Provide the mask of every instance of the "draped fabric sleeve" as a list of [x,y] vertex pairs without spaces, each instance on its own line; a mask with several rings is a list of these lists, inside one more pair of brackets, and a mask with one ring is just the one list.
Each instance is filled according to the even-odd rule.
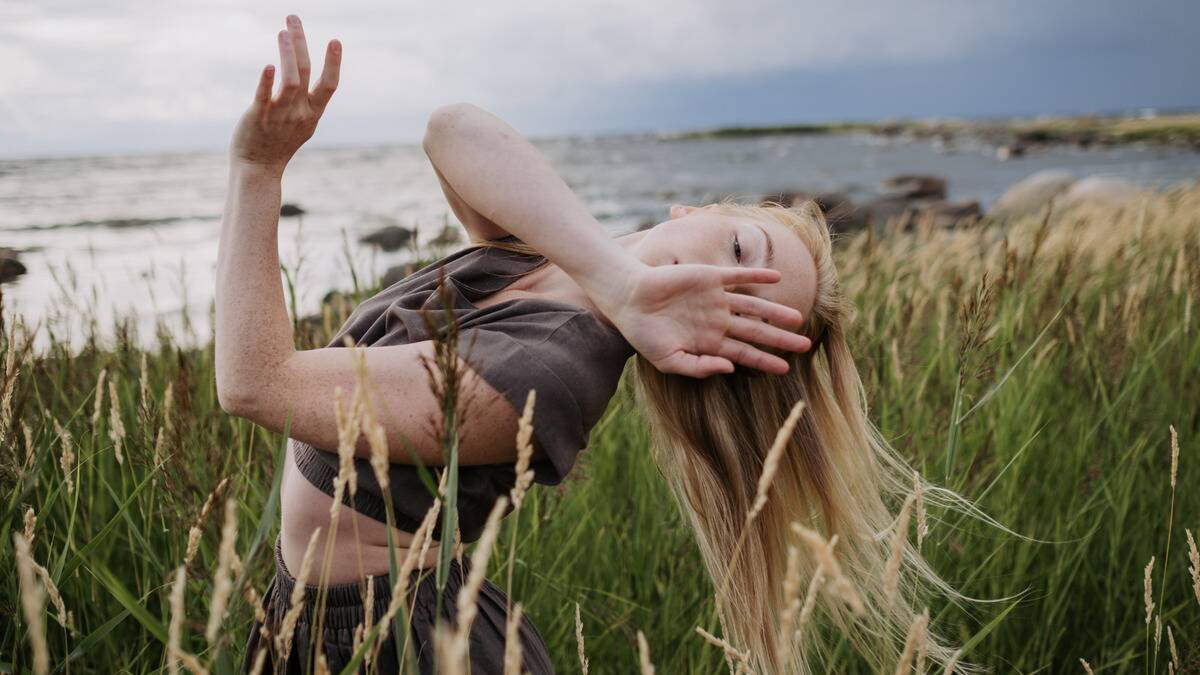
[[564,320],[555,318],[559,311],[543,313],[535,312],[510,320],[460,329],[457,342],[459,354],[475,372],[508,400],[518,416],[522,413],[530,389],[536,390],[533,418],[534,459],[531,464],[536,482],[551,485],[559,484],[574,466],[579,452],[587,447],[590,430],[602,415],[614,390],[625,360],[621,350],[613,348],[611,336],[606,340],[591,316],[585,312],[573,313]]

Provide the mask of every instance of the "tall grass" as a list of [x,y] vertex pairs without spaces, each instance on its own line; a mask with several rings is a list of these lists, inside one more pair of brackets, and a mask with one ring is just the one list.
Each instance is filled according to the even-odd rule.
[[[838,265],[860,312],[852,334],[877,425],[928,476],[943,480],[1024,538],[915,504],[923,551],[935,567],[970,597],[1011,599],[972,608],[933,605],[927,623],[961,639],[963,659],[1001,672],[1200,673],[1200,563],[1189,540],[1200,526],[1200,445],[1200,185],[1147,198],[1126,209],[1057,213],[967,230],[854,235],[840,242]],[[161,329],[154,350],[139,350],[127,322],[110,345],[93,341],[77,352],[53,336],[47,353],[33,355],[17,317],[3,316],[4,379],[0,389],[0,489],[5,517],[0,520],[0,673],[38,669],[43,632],[51,672],[144,672],[188,666],[234,672],[254,616],[254,601],[274,572],[268,545],[278,528],[278,476],[284,437],[223,413],[217,404],[212,347],[187,349]],[[560,672],[614,672],[713,673],[732,668],[740,646],[726,644],[698,551],[648,456],[645,425],[625,379],[571,479],[556,489],[534,488],[490,540],[489,576],[511,580],[511,594],[545,637]],[[323,344],[351,308],[340,303],[323,322],[296,322],[300,347]],[[867,672],[841,635],[826,627],[836,672]],[[216,579],[222,617],[209,620]],[[235,550],[221,546],[221,529],[237,534]],[[819,595],[809,613],[821,626],[823,597]],[[917,616],[911,635],[921,636],[926,618]]]

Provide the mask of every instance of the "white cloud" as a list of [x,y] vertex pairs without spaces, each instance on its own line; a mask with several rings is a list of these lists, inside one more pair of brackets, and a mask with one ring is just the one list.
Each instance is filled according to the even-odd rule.
[[278,60],[274,36],[289,11],[303,18],[317,64],[327,39],[336,35],[346,45],[341,87],[332,108],[341,122],[394,119],[398,128],[412,129],[436,105],[455,100],[471,100],[486,106],[551,103],[559,92],[675,78],[705,78],[787,68],[829,69],[854,64],[919,62],[954,57],[977,43],[1032,29],[1016,24],[1006,3],[935,0],[907,3],[734,0],[715,2],[623,0],[524,0],[520,2],[382,3],[360,0],[251,3],[231,0],[186,4],[144,1],[82,0],[32,3],[0,0],[0,60],[6,72],[0,79],[0,155],[6,140],[32,148],[139,128],[212,129],[231,124],[248,103],[261,65]]

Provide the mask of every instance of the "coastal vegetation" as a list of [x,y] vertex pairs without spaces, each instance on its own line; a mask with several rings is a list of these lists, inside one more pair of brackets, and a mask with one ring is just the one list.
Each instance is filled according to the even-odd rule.
[[922,119],[752,126],[731,126],[662,135],[673,140],[704,138],[734,138],[781,135],[860,133],[921,138],[936,137],[946,141],[960,135],[977,137],[986,141],[1004,144],[1043,145],[1066,144],[1085,146],[1104,146],[1139,142],[1148,144],[1200,148],[1200,114],[1155,114],[1142,117],[1116,116],[1080,116],[1001,120]]
[[[850,333],[875,424],[927,479],[959,491],[1017,535],[925,505],[910,534],[934,568],[966,595],[987,601],[960,608],[929,597],[928,613],[914,617],[912,656],[920,672],[920,638],[925,622],[958,641],[962,660],[999,672],[1183,673],[1200,671],[1200,558],[1193,540],[1200,529],[1200,378],[1200,184],[1145,194],[1119,207],[1055,208],[959,227],[915,226],[846,232],[836,250],[838,269],[859,312]],[[44,354],[31,350],[31,326],[3,312],[0,390],[0,570],[0,672],[83,672],[236,671],[259,598],[275,569],[269,550],[278,526],[278,483],[284,438],[224,413],[217,402],[212,347],[185,348],[163,327],[152,350],[138,348],[130,319],[117,323],[113,341],[93,337],[78,351],[53,334]],[[561,672],[713,673],[736,667],[738,645],[719,646],[723,634],[699,554],[650,457],[645,424],[626,378],[569,479],[558,488],[535,487],[474,553],[538,627]],[[818,592],[810,612],[793,618],[816,622],[829,659],[811,665],[814,672],[869,672],[823,611],[832,596]],[[324,345],[353,306],[380,287],[377,279],[336,295],[319,320],[296,321],[298,347]]]

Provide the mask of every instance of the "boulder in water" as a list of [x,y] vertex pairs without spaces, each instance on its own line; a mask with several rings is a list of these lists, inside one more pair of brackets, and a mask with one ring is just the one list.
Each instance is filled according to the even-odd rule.
[[886,179],[881,184],[882,189],[890,195],[912,199],[924,198],[935,199],[944,199],[946,195],[946,179],[930,175],[914,174],[899,174]]
[[25,265],[18,258],[18,254],[14,249],[8,248],[0,248],[0,283],[8,282],[27,272]]
[[997,217],[1017,217],[1043,210],[1050,201],[1066,191],[1075,181],[1075,177],[1067,170],[1044,170],[1033,174],[1011,186],[990,208],[989,215]]
[[408,245],[414,239],[415,231],[395,225],[388,225],[359,238],[359,242],[374,245],[385,251],[394,251]]
[[1091,176],[1080,180],[1072,184],[1065,192],[1062,197],[1063,207],[1095,206],[1100,207],[1119,207],[1127,204],[1135,199],[1143,191],[1140,187],[1129,181],[1121,178],[1101,176]]

